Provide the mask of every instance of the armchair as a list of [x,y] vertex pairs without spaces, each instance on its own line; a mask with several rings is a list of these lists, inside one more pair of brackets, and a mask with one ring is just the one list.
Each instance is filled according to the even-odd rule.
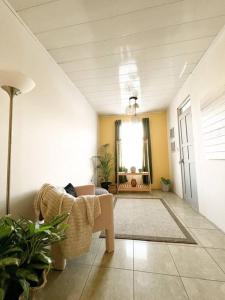
[[[93,233],[99,231],[105,230],[106,238],[105,237],[106,247],[106,251],[110,253],[114,251],[114,231],[113,208],[113,198],[112,194],[102,194],[104,195],[99,195],[99,197],[101,208],[101,214],[97,219],[96,217],[93,229]],[[66,260],[61,253],[60,249],[57,245],[53,245],[52,248],[52,252],[54,263],[54,268],[58,270],[62,270],[65,268],[66,264]],[[75,189],[77,196],[88,195],[94,195],[95,193],[95,185],[85,185],[83,186],[79,186],[75,187]]]

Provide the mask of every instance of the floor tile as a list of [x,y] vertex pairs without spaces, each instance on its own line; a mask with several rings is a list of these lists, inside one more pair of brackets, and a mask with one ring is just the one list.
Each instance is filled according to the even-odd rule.
[[216,227],[209,221],[205,218],[199,215],[200,216],[186,216],[184,215],[180,217],[184,224],[189,228],[206,229],[216,229]]
[[175,246],[169,245],[169,249],[170,249],[176,265],[179,273],[181,276],[215,280],[225,280],[225,275],[222,271],[217,265],[206,251],[206,250],[202,248],[182,246]]
[[94,262],[94,265],[106,267],[112,267],[116,268],[129,269],[133,270],[133,241],[131,240],[116,239],[115,242],[115,248],[114,252],[108,254],[105,250],[105,240],[103,240],[102,239],[100,248]]
[[80,299],[81,294],[91,268],[91,266],[79,265],[75,264],[73,260],[70,260],[67,265],[65,271],[51,271],[49,274],[47,279],[48,281],[45,287],[42,289],[35,295],[35,299],[42,300],[75,300]]
[[174,265],[173,259],[170,253],[168,246],[163,244],[146,242],[136,241],[134,241],[134,269],[140,271],[152,272],[166,274],[174,275],[178,275],[175,264]]
[[75,263],[84,264],[92,265],[99,249],[101,242],[101,240],[99,239],[92,239],[91,247],[89,252],[81,256],[74,259],[74,261]]
[[182,209],[190,209],[190,210],[192,209],[190,205],[182,200],[183,199],[178,198],[172,199],[174,198],[166,198],[166,201],[171,207],[179,209],[179,208]]
[[189,207],[173,207],[172,205],[172,208],[176,215],[177,215],[182,218],[182,217],[186,217],[199,216],[198,212],[196,212],[196,211]]
[[225,250],[223,249],[218,249],[206,248],[206,249],[216,262],[225,273]]
[[148,273],[134,271],[134,298],[137,300],[165,300],[163,299],[170,300],[187,300],[188,298],[185,291],[181,280],[179,277]]
[[196,229],[192,229],[192,231],[197,238],[204,247],[208,247],[225,249],[225,234],[218,230],[197,229]]
[[224,300],[225,298],[225,282],[212,281],[204,280],[189,278],[182,278],[184,285],[190,299],[191,300]]
[[103,268],[93,267],[82,295],[81,300],[120,300],[118,299],[125,300],[133,300],[133,271],[129,270],[114,269],[108,268]]

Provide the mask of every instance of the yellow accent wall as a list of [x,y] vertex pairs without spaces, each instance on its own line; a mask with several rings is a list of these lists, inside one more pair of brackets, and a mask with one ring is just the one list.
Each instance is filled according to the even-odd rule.
[[[153,181],[152,188],[156,189],[160,188],[160,177],[169,177],[169,170],[168,149],[167,126],[167,113],[163,111],[159,112],[145,113],[138,116],[141,118],[148,117],[150,122],[151,145],[152,151],[153,175]],[[114,122],[119,119],[123,121],[126,121],[130,119],[130,116],[112,115],[107,116],[101,115],[99,117],[99,146],[107,143],[110,144],[110,150],[112,154],[114,154],[115,146],[115,127]],[[114,182],[114,174],[112,179]]]

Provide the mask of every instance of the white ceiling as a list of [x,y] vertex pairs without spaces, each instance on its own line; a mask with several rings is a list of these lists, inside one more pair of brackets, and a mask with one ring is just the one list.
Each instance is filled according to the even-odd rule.
[[191,73],[210,44],[225,23],[225,0],[8,0],[31,30],[56,61],[99,113],[110,114],[123,114],[129,98],[132,94],[137,93],[139,98],[140,111],[158,110],[166,108],[180,87]]

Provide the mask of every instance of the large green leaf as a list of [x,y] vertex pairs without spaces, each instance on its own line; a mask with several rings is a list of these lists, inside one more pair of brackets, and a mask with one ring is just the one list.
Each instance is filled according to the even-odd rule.
[[[55,217],[45,224],[46,225],[53,226],[51,227],[56,227],[60,224],[66,220],[69,215],[69,213],[66,213],[59,215]],[[43,224],[42,226],[44,226]]]
[[28,300],[29,298],[29,294],[30,284],[24,279],[20,279],[19,282],[23,290],[23,295],[24,299]]
[[28,280],[28,281],[39,282],[39,278],[35,272],[30,269],[21,268],[16,271],[16,276],[20,278]]
[[29,266],[29,268],[40,270],[49,269],[49,264],[43,263],[31,263]]
[[13,232],[14,228],[14,227],[9,225],[5,225],[5,226],[0,227],[0,240],[2,240],[2,239],[7,237]]
[[49,232],[49,230],[53,227],[49,225],[44,225],[46,226],[42,226],[38,228],[35,228],[35,233],[36,233],[47,232],[45,231]]
[[20,259],[12,257],[8,257],[0,259],[0,268],[8,266],[13,266],[11,265],[19,266],[20,262]]
[[37,254],[33,257],[34,262],[35,261],[40,262],[47,264],[51,264],[52,261],[51,258],[46,255],[42,252],[41,252]]
[[6,280],[9,279],[10,279],[10,274],[4,269],[0,269],[0,286],[1,288],[4,287],[5,283]]
[[27,227],[28,229],[30,234],[34,234],[36,229],[35,227],[35,223],[30,223],[30,225],[29,223]]
[[9,249],[5,251],[4,252],[4,256],[14,253],[20,252],[24,252],[22,251],[24,250],[19,247],[14,247]]
[[3,288],[0,288],[0,300],[4,300],[5,292]]

